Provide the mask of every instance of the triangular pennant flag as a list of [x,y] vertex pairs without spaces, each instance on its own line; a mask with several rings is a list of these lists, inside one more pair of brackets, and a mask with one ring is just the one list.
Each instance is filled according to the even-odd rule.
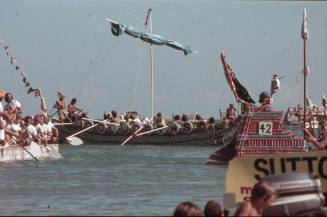
[[27,82],[27,81],[26,77],[23,77],[22,81],[23,81],[25,85]]
[[25,87],[31,86],[30,85],[30,83],[28,81],[25,85]]

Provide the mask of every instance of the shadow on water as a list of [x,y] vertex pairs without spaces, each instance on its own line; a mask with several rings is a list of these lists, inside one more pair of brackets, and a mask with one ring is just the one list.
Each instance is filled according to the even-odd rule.
[[61,146],[61,153],[64,158],[59,160],[48,160],[37,163],[32,161],[5,163],[1,164],[0,173],[2,177],[0,183],[1,193],[0,206],[7,208],[1,210],[0,215],[171,215],[176,205],[181,201],[190,200],[203,207],[208,200],[214,199],[222,202],[222,196],[225,186],[225,166],[210,166],[204,164],[211,153],[215,151],[218,147],[186,147],[166,146],[162,147],[154,146],[127,146],[83,145],[78,147],[68,146]]

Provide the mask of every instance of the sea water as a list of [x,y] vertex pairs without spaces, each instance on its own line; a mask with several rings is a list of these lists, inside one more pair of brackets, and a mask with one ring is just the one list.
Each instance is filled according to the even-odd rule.
[[208,200],[216,200],[221,203],[225,185],[225,178],[226,166],[210,165],[205,164],[208,157],[219,147],[192,147],[127,145],[122,147],[118,145],[89,145],[73,146],[63,145],[59,148],[64,159],[56,160],[43,160],[38,163],[34,161],[28,161],[5,163],[1,163],[0,170],[0,215],[139,215],[172,215],[177,204],[183,201],[192,201],[202,208]]

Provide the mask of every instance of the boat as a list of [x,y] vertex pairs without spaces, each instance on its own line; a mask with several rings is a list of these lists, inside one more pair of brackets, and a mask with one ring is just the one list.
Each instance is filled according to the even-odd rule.
[[[285,111],[276,111],[272,109],[265,111],[255,106],[253,102],[249,98],[248,92],[244,91],[244,87],[238,81],[235,74],[227,62],[223,52],[220,56],[223,65],[226,78],[237,101],[240,101],[246,109],[248,110],[241,115],[245,120],[241,129],[233,140],[228,144],[213,153],[209,158],[207,162],[209,164],[226,164],[235,157],[247,156],[258,155],[256,156],[271,154],[307,152],[310,148],[306,144],[304,138],[294,132],[288,130],[284,122],[285,116]],[[306,79],[308,68],[306,62],[306,42],[308,38],[306,23],[306,11],[304,8],[302,28],[302,36],[304,44],[304,91],[303,120],[307,120],[303,124],[305,128],[310,126],[309,120],[306,116],[307,112]]]
[[[162,125],[158,125],[148,122],[143,123],[135,122],[128,123],[122,122],[119,126],[106,122],[106,117],[102,120],[88,119],[83,119],[72,125],[64,125],[58,126],[62,141],[66,140],[65,138],[80,132],[79,137],[87,143],[94,144],[121,144],[125,141],[127,137],[138,132],[143,136],[136,136],[128,142],[131,144],[154,145],[190,145],[199,146],[222,145],[227,143],[234,138],[240,129],[244,120],[241,118],[235,120],[234,124],[225,126],[222,120],[215,119],[212,117],[207,120],[201,119],[199,126],[190,120],[194,118],[188,118],[188,121],[181,122],[170,120],[166,120],[167,126],[161,130]],[[150,33],[145,33],[140,31],[134,27],[123,25],[115,21],[108,19],[104,19],[111,24],[111,31],[115,36],[119,36],[124,33],[135,38],[137,38],[150,44],[151,68],[151,117],[155,119],[154,114],[153,69],[153,45],[164,45],[174,49],[182,51],[186,55],[197,52],[191,49],[191,48],[173,40],[167,39],[159,35],[152,34],[152,28],[151,9],[149,9],[146,18],[145,26],[150,28]]]
[[[7,162],[27,160],[33,160],[38,161],[42,159],[58,159],[63,158],[59,152],[59,143],[47,144],[40,144],[34,141],[27,142],[26,141],[24,145],[17,141],[13,136],[9,143],[11,143],[0,147],[0,162]],[[27,92],[28,94],[34,92],[35,97],[39,97],[41,104],[41,111],[46,117],[46,107],[44,98],[40,89],[36,89],[31,87],[30,82],[28,82],[26,75],[22,72],[14,56],[11,55],[9,51],[9,46],[7,43],[0,39],[0,44],[2,44],[6,54],[10,59],[11,63],[22,78],[23,83],[28,90]],[[24,132],[21,134],[25,134]]]
[[[211,127],[208,127],[204,129],[195,128],[190,120],[186,125],[174,123],[165,129],[150,133],[145,134],[145,135],[133,138],[129,143],[131,144],[154,145],[166,145],[189,146],[214,146],[227,144],[235,137],[243,124],[244,119],[240,118],[236,120],[234,125],[226,128],[221,124],[217,124]],[[140,128],[139,124],[132,125],[122,124],[119,126],[111,125],[108,123],[104,123],[101,121],[97,126],[82,133],[79,136],[84,142],[92,144],[108,144],[106,145],[122,144],[128,136],[133,134]],[[84,130],[96,124],[92,121],[88,121],[84,121],[84,124],[74,125],[61,125],[57,126],[60,133],[60,137],[64,142],[65,138],[76,133]],[[153,127],[149,124],[145,124],[140,133],[145,133],[151,130],[153,131]]]

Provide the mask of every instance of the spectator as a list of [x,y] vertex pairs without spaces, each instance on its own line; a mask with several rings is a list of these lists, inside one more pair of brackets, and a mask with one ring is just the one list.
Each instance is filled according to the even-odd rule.
[[261,180],[253,187],[252,192],[251,198],[249,201],[245,201],[235,212],[235,216],[261,216],[264,210],[265,209],[270,206],[271,203],[275,200],[277,195],[276,191],[267,181],[263,181]]
[[224,216],[222,207],[220,205],[217,201],[213,200],[209,200],[211,201],[208,201],[204,209],[204,216],[207,217],[219,217]]
[[181,202],[176,208],[174,212],[174,217],[178,217],[195,216],[203,216],[203,213],[201,209],[195,204],[191,202],[187,201],[183,202]]

